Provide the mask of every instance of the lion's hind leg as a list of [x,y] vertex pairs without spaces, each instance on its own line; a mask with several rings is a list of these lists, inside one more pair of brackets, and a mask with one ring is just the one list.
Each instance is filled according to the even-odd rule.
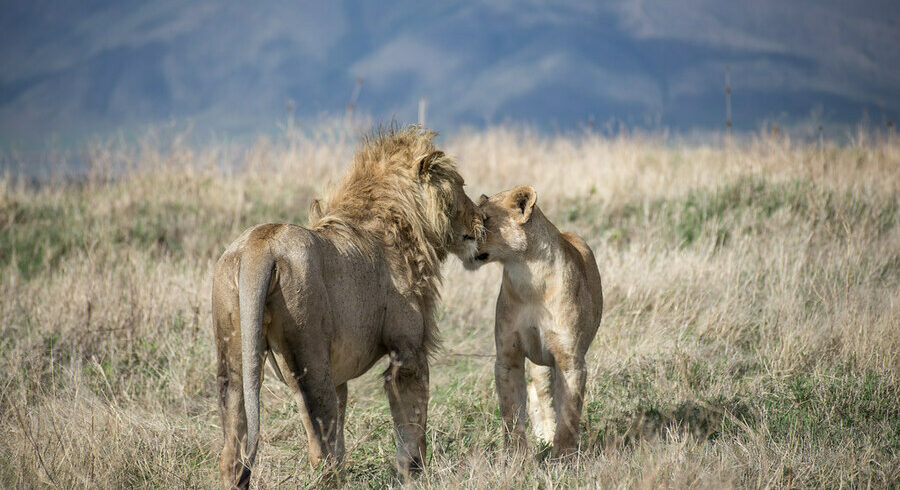
[[242,489],[249,488],[250,468],[243,462],[243,457],[246,453],[247,427],[244,405],[239,331],[228,319],[214,315],[214,323],[216,334],[218,364],[217,369],[217,379],[220,414],[224,439],[224,445],[220,458],[220,473],[222,489],[238,488]]
[[337,434],[338,438],[337,442],[336,453],[340,455],[345,454],[345,448],[344,427],[346,420],[346,414],[348,391],[347,383],[346,382],[336,387],[336,392],[338,400],[338,429]]
[[340,417],[340,400],[330,372],[330,362],[327,356],[328,348],[309,345],[300,346],[289,344],[275,355],[286,384],[291,388],[301,407],[301,413],[309,444],[309,462],[314,466],[339,463],[343,459],[342,428]]

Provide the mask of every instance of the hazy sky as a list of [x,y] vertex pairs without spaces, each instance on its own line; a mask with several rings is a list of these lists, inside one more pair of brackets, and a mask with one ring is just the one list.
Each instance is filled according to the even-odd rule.
[[233,133],[262,131],[284,118],[286,102],[292,99],[299,119],[343,112],[358,78],[363,81],[356,107],[378,119],[415,120],[418,98],[429,96],[429,124],[445,132],[464,126],[521,121],[549,130],[579,127],[591,119],[600,124],[613,120],[646,127],[684,130],[721,127],[724,122],[724,66],[731,66],[734,122],[737,128],[754,129],[763,123],[840,125],[857,123],[865,112],[874,124],[897,118],[900,104],[900,1],[781,1],[727,2],[707,0],[579,2],[396,2],[280,2],[166,1],[4,2],[0,19],[0,143],[13,146],[52,137],[67,139],[172,120],[193,122],[198,127]]

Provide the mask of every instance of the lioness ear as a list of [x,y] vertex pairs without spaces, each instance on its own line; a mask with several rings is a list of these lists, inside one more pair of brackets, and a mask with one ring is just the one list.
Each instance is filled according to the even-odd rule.
[[489,197],[487,195],[483,194],[479,197],[478,206],[482,206],[487,202],[489,201]]
[[518,222],[525,223],[529,221],[536,201],[536,192],[532,187],[525,185],[519,186],[512,190],[507,201],[508,207],[519,214]]
[[436,160],[444,156],[444,152],[437,150],[424,157],[418,162],[417,169],[417,174],[420,179],[430,172],[433,164]]

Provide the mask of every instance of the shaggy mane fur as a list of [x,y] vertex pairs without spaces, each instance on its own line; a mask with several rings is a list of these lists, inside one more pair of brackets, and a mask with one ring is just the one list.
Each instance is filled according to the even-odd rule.
[[364,139],[347,174],[320,209],[314,208],[312,229],[323,233],[339,245],[349,245],[370,256],[378,247],[389,262],[394,279],[399,286],[418,296],[430,310],[437,298],[440,281],[440,266],[452,237],[451,215],[456,212],[457,200],[455,189],[464,184],[453,160],[435,147],[432,141],[436,133],[412,124],[404,129],[393,127],[378,130]]

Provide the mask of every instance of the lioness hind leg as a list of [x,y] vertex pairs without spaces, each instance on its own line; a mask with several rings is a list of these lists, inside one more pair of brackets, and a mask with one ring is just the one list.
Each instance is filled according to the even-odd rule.
[[554,438],[552,456],[557,457],[569,455],[577,450],[579,426],[582,409],[586,377],[586,368],[583,361],[576,363],[568,362],[563,369],[557,365],[555,374],[552,378],[554,405],[557,419],[556,432]]
[[556,429],[556,418],[553,403],[552,394],[551,379],[553,372],[551,367],[529,363],[529,370],[532,380],[528,387],[528,410],[535,436],[546,445],[553,442]]
[[427,409],[429,394],[429,368],[424,350],[404,349],[391,352],[390,365],[384,374],[385,386],[389,401],[397,439],[397,460],[399,471],[406,477],[420,472],[424,467],[426,449],[425,430],[427,419]]

